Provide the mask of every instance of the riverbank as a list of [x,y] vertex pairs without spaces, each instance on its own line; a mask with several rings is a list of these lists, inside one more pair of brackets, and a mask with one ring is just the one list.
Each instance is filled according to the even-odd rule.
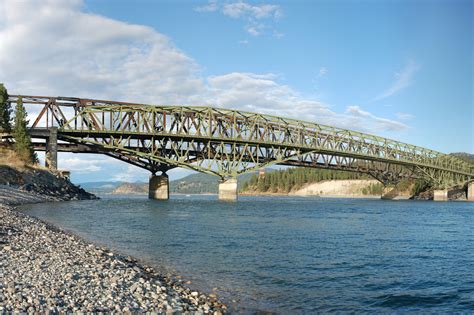
[[185,288],[180,281],[164,277],[151,267],[143,264],[132,258],[119,255],[104,247],[97,246],[36,218],[31,217],[17,211],[16,207],[21,204],[62,200],[56,196],[49,197],[7,186],[0,186],[0,279],[0,313],[16,311],[27,312],[139,312],[224,314],[227,308],[212,294],[207,295]]
[[381,198],[381,193],[374,193],[372,187],[377,187],[381,184],[375,180],[344,180],[329,180],[306,184],[302,187],[288,192],[283,192],[279,191],[275,192],[268,191],[262,192],[254,189],[241,191],[239,194],[243,196],[278,196],[301,197],[313,197],[315,196],[323,198]]

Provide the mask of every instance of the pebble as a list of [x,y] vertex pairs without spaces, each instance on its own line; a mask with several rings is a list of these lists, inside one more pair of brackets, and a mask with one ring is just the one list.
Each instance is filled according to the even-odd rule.
[[191,314],[189,313],[222,315],[228,312],[224,304],[217,300],[216,294],[204,295],[197,291],[192,291],[183,286],[181,281],[176,281],[159,273],[151,267],[140,264],[136,259],[119,255],[106,248],[96,246],[74,235],[65,232],[40,220],[18,212],[11,206],[0,204],[0,227],[2,246],[0,246],[0,313],[44,313],[48,314],[79,313],[94,313],[101,314],[112,313]]

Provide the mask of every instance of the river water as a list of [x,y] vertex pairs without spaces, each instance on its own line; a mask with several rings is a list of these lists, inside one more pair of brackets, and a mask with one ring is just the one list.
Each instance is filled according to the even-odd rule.
[[243,313],[250,313],[259,310],[281,313],[308,313],[333,311],[350,312],[453,312],[474,311],[474,202],[387,201],[370,199],[341,199],[266,197],[243,197],[236,203],[218,202],[215,196],[174,196],[168,201],[149,200],[142,196],[104,196],[102,200],[59,203],[38,204],[25,207],[24,212],[43,219],[95,242],[107,245],[125,254],[129,254],[160,267],[163,271],[181,275],[192,282],[191,286],[209,293],[215,287],[220,296]]

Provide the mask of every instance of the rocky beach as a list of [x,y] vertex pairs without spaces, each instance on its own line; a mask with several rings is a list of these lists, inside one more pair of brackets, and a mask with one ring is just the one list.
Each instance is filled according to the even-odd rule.
[[8,185],[0,185],[0,313],[27,312],[67,313],[72,312],[115,312],[120,313],[143,312],[175,314],[220,314],[226,312],[226,306],[218,300],[215,294],[206,295],[185,287],[181,280],[163,276],[153,268],[142,263],[131,257],[122,256],[104,247],[97,246],[45,222],[17,211],[17,206],[29,203],[96,198],[71,184],[61,188],[62,195],[51,189],[50,194],[39,193],[31,186],[29,191]]

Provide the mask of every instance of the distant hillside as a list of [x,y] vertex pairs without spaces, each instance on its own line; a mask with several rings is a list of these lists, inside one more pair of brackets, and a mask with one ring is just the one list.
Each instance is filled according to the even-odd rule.
[[257,174],[252,174],[247,181],[243,182],[242,185],[241,192],[250,194],[261,193],[282,193],[284,194],[301,189],[306,185],[323,181],[332,180],[346,180],[369,179],[374,179],[367,175],[351,172],[331,170],[315,168],[290,168],[286,169],[270,171],[266,170],[265,176],[260,176]]
[[199,194],[210,193],[214,194],[218,192],[217,177],[210,175],[202,173],[198,173],[196,174],[192,174],[178,180],[170,181],[170,193],[193,194]]
[[[177,180],[170,181],[170,193],[175,194],[218,194],[218,183],[219,179],[218,177],[202,173],[196,173]],[[144,194],[148,193],[148,183],[137,183],[115,182],[99,182],[95,183],[83,183],[81,186],[96,192],[122,194]],[[244,174],[239,177],[239,186],[250,178],[253,174]]]
[[118,194],[147,194],[148,192],[148,184],[146,183],[123,183],[123,184],[114,189],[113,193]]
[[474,164],[474,154],[467,153],[463,152],[459,152],[457,153],[451,153],[451,155],[455,156],[469,163]]
[[90,182],[80,183],[79,186],[89,191],[91,191],[95,193],[104,194],[111,193],[118,187],[125,183],[123,182],[117,181],[119,182],[113,182],[102,181],[98,182]]
[[80,183],[81,187],[89,189],[113,189],[119,186],[125,182],[118,181],[116,182],[105,181],[101,181],[99,182],[88,182]]
[[[198,173],[189,175],[181,179],[172,181],[170,183],[170,193],[191,194],[218,194],[218,184],[219,178],[215,176],[202,173]],[[250,178],[253,174],[245,174],[240,176],[239,177],[239,187]]]

